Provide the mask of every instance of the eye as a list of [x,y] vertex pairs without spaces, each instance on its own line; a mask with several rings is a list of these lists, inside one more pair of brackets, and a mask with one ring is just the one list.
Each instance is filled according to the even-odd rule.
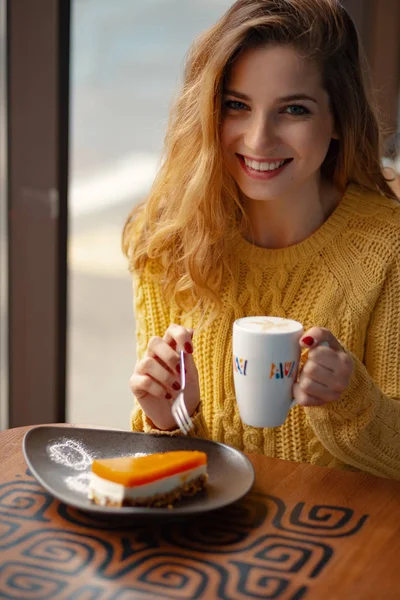
[[311,114],[309,109],[301,105],[289,105],[281,112],[288,114],[292,116],[303,116],[309,114]]
[[245,110],[249,110],[248,106],[242,102],[241,102],[237,100],[228,100],[224,102],[225,109],[236,111]]

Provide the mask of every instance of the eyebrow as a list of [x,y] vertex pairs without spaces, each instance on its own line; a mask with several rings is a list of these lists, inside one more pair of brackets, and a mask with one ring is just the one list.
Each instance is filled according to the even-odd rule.
[[[309,95],[301,93],[297,93],[289,95],[279,98],[278,97],[278,102],[285,102],[303,100],[308,100],[313,102],[317,105],[317,100]],[[223,93],[226,95],[231,95],[244,100],[250,101],[250,97],[245,94],[231,90],[227,90]]]

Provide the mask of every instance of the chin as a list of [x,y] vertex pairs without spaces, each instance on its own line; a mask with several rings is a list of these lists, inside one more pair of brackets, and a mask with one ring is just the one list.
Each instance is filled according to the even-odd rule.
[[263,189],[260,190],[259,188],[251,186],[239,186],[240,192],[246,197],[252,200],[257,201],[262,201],[266,202],[276,200],[284,197],[288,192],[280,186],[273,187],[273,186],[267,188],[264,183]]

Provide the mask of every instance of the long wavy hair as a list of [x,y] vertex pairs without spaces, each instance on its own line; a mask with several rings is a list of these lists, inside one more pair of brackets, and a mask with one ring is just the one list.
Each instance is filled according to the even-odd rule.
[[223,165],[220,144],[220,127],[223,114],[222,99],[224,84],[234,60],[246,49],[260,47],[271,43],[289,45],[320,65],[324,87],[328,93],[339,141],[333,140],[320,171],[342,191],[350,181],[390,197],[395,197],[383,175],[380,162],[381,146],[379,127],[364,84],[358,37],[353,22],[338,0],[237,0],[219,21],[194,42],[187,56],[183,86],[172,109],[166,135],[163,160],[147,201],[129,215],[123,234],[123,249],[129,258],[131,271],[139,274],[151,260],[161,268],[164,295],[167,302],[173,302],[187,311],[200,309],[215,317],[220,311],[219,291],[224,273],[229,272],[229,246],[246,220],[239,198],[237,186]]

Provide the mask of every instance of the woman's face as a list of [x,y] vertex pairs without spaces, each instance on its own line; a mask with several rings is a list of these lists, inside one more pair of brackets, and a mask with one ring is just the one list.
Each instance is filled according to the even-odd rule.
[[302,192],[306,193],[313,184],[318,184],[321,164],[324,160],[334,133],[334,124],[327,92],[322,88],[321,73],[315,63],[302,57],[295,49],[289,46],[276,45],[246,50],[234,63],[223,96],[223,114],[221,137],[224,164],[237,183],[241,191],[247,198],[264,201],[291,197]]

